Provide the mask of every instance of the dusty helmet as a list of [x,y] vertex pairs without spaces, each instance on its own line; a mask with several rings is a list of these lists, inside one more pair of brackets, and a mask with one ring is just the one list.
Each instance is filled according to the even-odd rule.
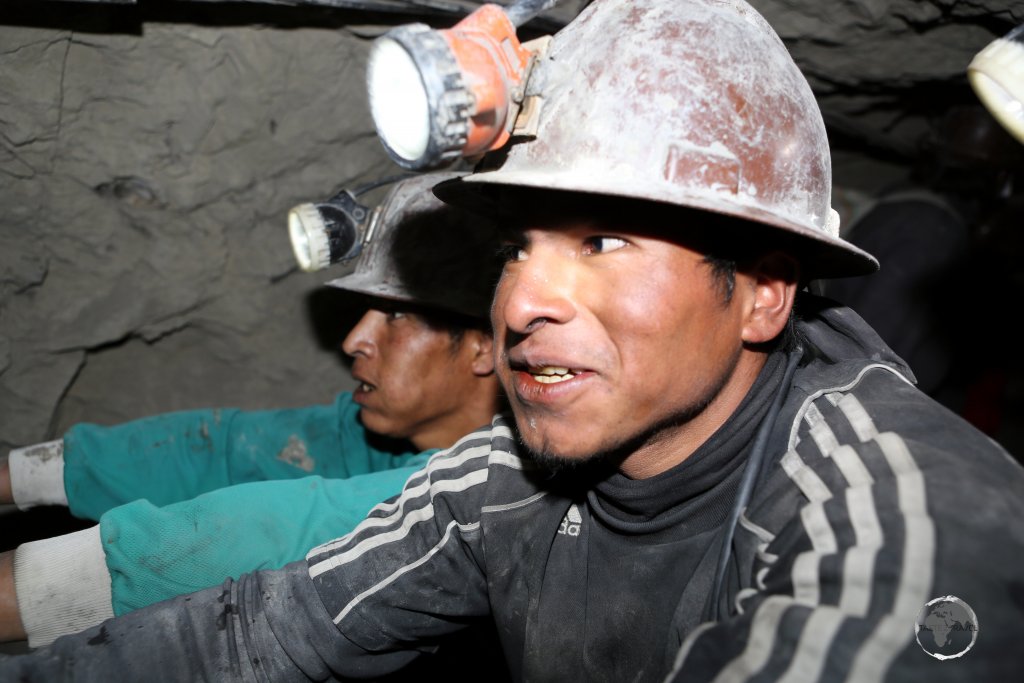
[[774,31],[758,13],[741,0],[597,0],[556,36],[529,78],[526,94],[540,104],[535,138],[514,140],[511,146],[484,159],[477,173],[436,188],[440,197],[454,203],[487,204],[495,195],[494,186],[544,188],[643,199],[715,212],[772,226],[793,235],[807,278],[863,274],[877,269],[875,258],[838,237],[838,216],[831,208],[831,163],[825,128],[811,89]]
[[376,211],[369,228],[363,250],[352,273],[326,283],[330,286],[357,293],[424,306],[483,320],[488,318],[492,294],[501,270],[496,227],[491,222],[458,208],[444,205],[430,191],[437,182],[458,177],[458,173],[435,173],[406,179],[396,184]]

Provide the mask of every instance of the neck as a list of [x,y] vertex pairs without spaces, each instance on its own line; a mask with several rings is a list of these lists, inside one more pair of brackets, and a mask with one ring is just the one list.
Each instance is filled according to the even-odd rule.
[[621,472],[632,479],[644,479],[658,475],[685,461],[719,429],[735,412],[752,387],[765,363],[767,356],[764,352],[743,348],[733,368],[712,400],[698,413],[682,422],[668,425],[657,431],[624,459],[619,466]]
[[501,411],[497,379],[494,375],[477,378],[473,388],[461,403],[459,409],[442,417],[409,439],[418,450],[441,449],[450,447],[460,438],[480,427],[489,424],[494,415]]

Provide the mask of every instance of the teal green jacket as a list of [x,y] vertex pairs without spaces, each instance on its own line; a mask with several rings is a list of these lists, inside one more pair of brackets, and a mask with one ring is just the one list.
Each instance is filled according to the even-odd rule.
[[341,394],[332,405],[273,411],[206,410],[171,413],[113,427],[79,424],[64,435],[65,487],[72,514],[98,520],[111,581],[114,613],[118,615],[179,594],[195,591],[258,569],[275,568],[304,557],[309,548],[346,533],[376,504],[398,493],[407,477],[424,464],[432,452],[412,453],[407,444],[385,440],[364,430],[350,394]]

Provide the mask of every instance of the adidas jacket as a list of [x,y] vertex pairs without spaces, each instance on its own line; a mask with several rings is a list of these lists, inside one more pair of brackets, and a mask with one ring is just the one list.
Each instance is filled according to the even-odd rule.
[[[800,329],[808,347],[768,441],[768,463],[735,534],[723,599],[724,619],[700,623],[717,554],[709,552],[673,582],[642,586],[636,600],[655,602],[670,594],[692,608],[661,642],[640,641],[629,630],[615,634],[614,648],[647,652],[652,662],[641,680],[716,681],[1023,680],[1024,664],[1013,635],[1024,617],[1021,559],[1024,555],[1024,472],[1000,448],[912,387],[905,367],[851,311],[805,299]],[[377,507],[351,534],[312,550],[305,561],[136,612],[26,657],[0,662],[0,678],[83,680],[322,680],[337,675],[371,679],[400,668],[443,636],[479,619],[493,618],[514,679],[565,680],[556,663],[564,655],[536,636],[552,628],[581,629],[576,613],[553,614],[544,606],[556,596],[544,591],[543,578],[555,544],[587,520],[574,494],[559,489],[518,455],[510,422],[498,416],[490,428],[468,436],[411,478],[399,498]],[[978,616],[976,645],[959,659],[939,661],[915,644],[915,622],[928,600],[951,593],[968,603]],[[578,679],[608,679],[597,670],[577,672]]]

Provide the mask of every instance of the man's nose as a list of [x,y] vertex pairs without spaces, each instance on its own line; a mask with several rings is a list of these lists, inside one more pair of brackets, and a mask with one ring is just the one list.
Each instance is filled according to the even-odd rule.
[[496,296],[495,317],[499,316],[509,330],[521,334],[530,333],[549,323],[565,323],[575,317],[578,279],[578,269],[574,260],[552,249],[536,249],[531,252],[524,261],[514,263],[508,267],[499,284]]
[[376,351],[376,334],[380,324],[386,321],[386,313],[372,309],[366,312],[348,334],[342,344],[343,352],[352,357],[360,356],[371,357]]

